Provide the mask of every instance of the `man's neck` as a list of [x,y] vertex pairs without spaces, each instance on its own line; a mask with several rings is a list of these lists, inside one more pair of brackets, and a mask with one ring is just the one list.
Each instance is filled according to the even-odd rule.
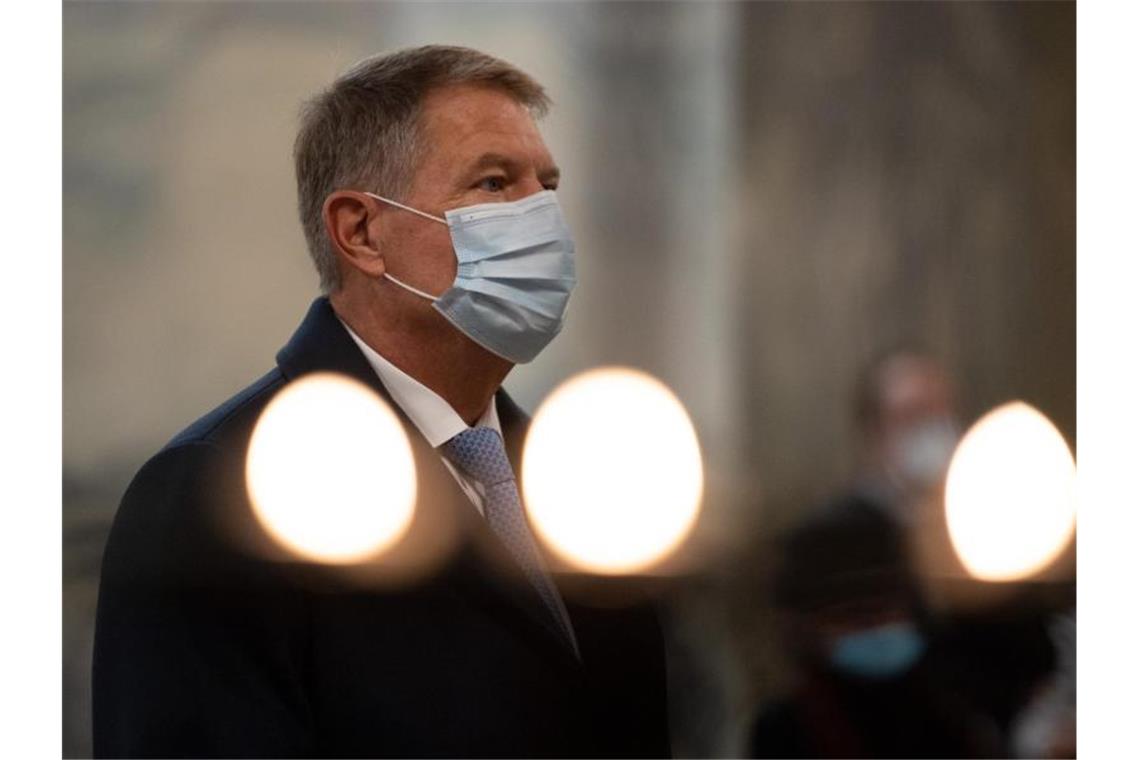
[[404,319],[347,296],[341,292],[330,295],[330,301],[338,316],[370,347],[395,366],[443,398],[469,426],[474,424],[485,411],[493,396],[514,364],[488,351],[457,330],[434,310],[422,320]]

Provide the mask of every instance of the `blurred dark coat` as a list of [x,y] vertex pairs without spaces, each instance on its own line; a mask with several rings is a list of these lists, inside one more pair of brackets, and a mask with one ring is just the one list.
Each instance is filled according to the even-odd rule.
[[882,682],[857,679],[821,669],[812,670],[804,676],[798,689],[789,697],[766,707],[753,722],[749,739],[749,758],[917,758],[994,757],[1007,755],[998,735],[957,695],[947,690],[945,679],[926,658],[905,676]]
[[[430,572],[398,582],[384,574],[385,562],[398,566],[399,554],[351,572],[286,559],[269,544],[251,512],[243,477],[247,446],[259,414],[278,391],[299,376],[318,371],[337,371],[364,383],[391,401],[375,373],[323,298],[316,301],[270,373],[180,434],[140,470],[123,498],[105,552],[97,616],[93,670],[94,744],[96,756],[667,756],[664,655],[656,617],[649,604],[631,601],[590,606],[566,598],[583,657],[581,663],[547,625],[541,602],[433,450],[393,404],[412,440],[419,485],[416,517],[404,546],[445,548],[442,562]],[[496,397],[503,433],[516,470],[528,419],[501,389]]]

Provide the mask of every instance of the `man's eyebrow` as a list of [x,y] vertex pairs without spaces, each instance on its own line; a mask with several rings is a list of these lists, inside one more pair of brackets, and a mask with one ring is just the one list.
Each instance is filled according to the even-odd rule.
[[484,153],[471,164],[469,171],[473,174],[486,169],[493,168],[503,168],[510,169],[516,167],[518,162],[505,155],[497,153]]
[[[519,161],[503,154],[497,153],[484,153],[473,162],[469,170],[469,174],[476,174],[481,171],[492,168],[502,168],[510,171],[519,169],[521,165]],[[555,165],[550,165],[540,169],[537,173],[538,179],[544,183],[557,181],[560,177],[562,171]]]

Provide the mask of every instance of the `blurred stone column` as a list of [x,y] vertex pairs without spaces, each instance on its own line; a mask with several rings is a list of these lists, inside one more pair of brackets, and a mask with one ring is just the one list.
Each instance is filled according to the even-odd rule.
[[[578,53],[583,87],[592,95],[581,104],[591,129],[584,225],[580,224],[581,297],[574,311],[595,362],[629,364],[653,373],[673,388],[689,409],[701,438],[707,474],[704,514],[690,547],[698,572],[704,573],[740,533],[742,495],[739,450],[741,415],[734,278],[739,253],[733,192],[737,141],[735,103],[736,5],[608,3],[586,5]],[[734,730],[740,668],[724,635],[722,597],[700,579],[695,587],[675,598],[667,629],[670,648],[670,699],[675,753],[679,756],[724,756],[738,753]]]

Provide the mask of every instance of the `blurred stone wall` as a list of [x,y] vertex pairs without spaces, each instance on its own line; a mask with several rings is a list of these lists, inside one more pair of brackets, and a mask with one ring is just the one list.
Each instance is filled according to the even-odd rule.
[[746,460],[764,463],[792,501],[819,496],[853,464],[849,424],[853,375],[883,344],[916,339],[944,359],[958,383],[967,420],[1014,396],[1036,404],[1075,440],[1075,7],[1064,3],[756,4],[742,6],[742,26],[750,31],[740,95],[743,133],[740,222],[746,227],[739,288],[749,304],[741,332],[747,411]]
[[317,292],[295,213],[290,151],[298,104],[351,63],[371,53],[430,42],[469,44],[513,61],[547,84],[556,106],[542,128],[565,176],[560,195],[578,242],[580,280],[566,329],[538,363],[516,369],[506,386],[531,410],[560,380],[581,369],[611,362],[639,366],[668,382],[691,410],[705,451],[710,486],[695,551],[719,558],[684,584],[670,615],[675,750],[681,756],[734,754],[750,709],[780,685],[780,664],[756,585],[764,574],[764,538],[842,482],[854,460],[849,419],[853,374],[882,344],[914,338],[937,350],[956,374],[967,418],[1014,396],[1038,405],[1075,444],[1075,10],[1067,3],[743,3],[68,3],[64,6],[64,752],[70,757],[90,754],[89,689],[91,626],[102,545],[113,510],[134,470],[181,427],[265,371]]
[[[739,7],[740,49],[739,126],[742,144],[736,158],[740,244],[736,302],[741,304],[735,339],[740,367],[743,460],[754,466],[764,498],[750,513],[767,534],[835,490],[856,464],[852,413],[855,374],[882,348],[902,341],[926,346],[945,362],[956,382],[963,420],[968,423],[998,404],[1018,397],[1042,409],[1075,447],[1076,198],[1075,5],[1065,3],[754,3]],[[756,587],[765,570],[762,542],[721,586],[748,704],[766,695],[781,676],[764,605],[756,603]]]

